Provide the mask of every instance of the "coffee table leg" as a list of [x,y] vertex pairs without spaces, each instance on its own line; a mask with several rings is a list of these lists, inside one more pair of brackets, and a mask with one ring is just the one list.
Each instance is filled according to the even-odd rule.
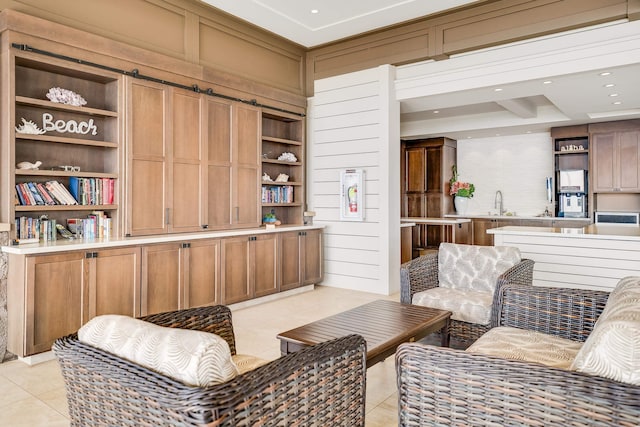
[[450,324],[450,319],[447,319],[445,325],[441,330],[442,341],[441,342],[442,347],[449,347],[450,343],[450,334],[449,330]]

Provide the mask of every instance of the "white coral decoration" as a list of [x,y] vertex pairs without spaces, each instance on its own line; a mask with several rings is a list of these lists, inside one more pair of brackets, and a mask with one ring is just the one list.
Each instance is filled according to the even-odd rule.
[[262,177],[262,181],[271,182],[274,180],[265,172]]
[[41,129],[32,121],[28,121],[24,118],[21,118],[23,124],[19,126],[15,127],[16,132],[24,134],[29,134],[40,135],[46,133],[46,131]]
[[278,160],[291,162],[295,162],[297,161],[297,157],[292,153],[288,152],[283,152],[278,158]]
[[277,177],[275,181],[278,182],[288,182],[289,177],[287,174],[281,173],[277,176]]
[[57,87],[52,87],[46,95],[48,99],[55,103],[59,103],[76,106],[83,106],[87,104],[86,100],[80,95],[70,90]]

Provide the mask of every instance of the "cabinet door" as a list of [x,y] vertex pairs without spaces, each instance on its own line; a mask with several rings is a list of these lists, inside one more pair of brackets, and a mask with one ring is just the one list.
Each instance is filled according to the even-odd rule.
[[615,133],[604,133],[602,134],[594,134],[592,146],[593,156],[593,174],[592,179],[594,192],[599,192],[614,191],[614,188],[617,184],[615,174],[616,165],[615,156]]
[[278,279],[278,240],[276,234],[265,234],[254,237],[254,240],[250,242],[252,247],[253,257],[252,268],[253,296],[258,297],[278,292],[279,288]]
[[300,232],[287,232],[279,234],[280,242],[280,250],[279,263],[281,281],[280,286],[280,290],[286,290],[298,287],[302,284],[303,276],[303,261],[302,257],[304,249],[301,243],[301,239]]
[[417,148],[407,148],[405,152],[405,192],[423,192],[427,190],[426,175],[427,162],[425,149],[422,146]]
[[140,258],[141,250],[138,246],[129,248],[109,249],[91,253],[85,253],[87,274],[89,286],[88,316],[83,320],[85,322],[96,316],[106,314],[117,314],[135,317],[140,316]]
[[323,280],[323,249],[322,234],[321,230],[310,230],[304,232],[304,277],[303,284],[317,284]]
[[87,282],[84,271],[84,252],[72,252],[67,254],[35,256],[26,258],[27,279],[26,284],[26,307],[25,342],[24,355],[30,355],[50,350],[53,343],[57,338],[76,332],[83,324],[84,315],[87,309],[84,297],[87,292]]
[[498,224],[496,220],[486,219],[472,219],[473,227],[473,245],[489,246],[493,246],[494,242],[493,235],[488,234],[485,232],[489,229],[496,228]]
[[189,242],[188,255],[188,261],[185,267],[186,280],[185,281],[186,307],[194,307],[219,304],[221,303],[220,288],[220,240],[215,239],[207,240]]
[[260,109],[234,103],[233,112],[233,134],[235,158],[233,165],[233,174],[235,178],[235,183],[232,187],[233,210],[232,225],[247,227],[259,226],[261,222],[259,205],[260,185],[260,160],[259,156],[260,138]]
[[230,304],[246,300],[251,297],[251,293],[249,276],[250,270],[250,237],[239,237],[237,238],[226,238],[221,240],[221,271],[222,299],[224,304]]
[[216,229],[231,226],[232,164],[231,114],[231,103],[212,99],[207,99],[207,176],[207,224],[210,229]]
[[150,245],[143,247],[142,252],[141,306],[141,315],[147,315],[184,308],[184,297],[182,293],[184,288],[183,277],[181,273],[181,266],[183,255],[182,243],[172,243],[170,244]]
[[622,132],[618,134],[619,178],[619,190],[629,192],[640,192],[640,132],[635,132]]
[[126,228],[131,235],[162,234],[168,232],[166,205],[166,198],[168,181],[166,177],[167,162],[168,158],[165,127],[167,100],[167,91],[162,85],[130,79],[128,87],[127,130],[128,157],[127,162],[128,175],[127,210],[128,215]]
[[185,232],[201,230],[206,221],[203,217],[205,200],[203,196],[204,162],[201,141],[203,133],[202,129],[204,121],[202,115],[203,95],[176,89],[172,90],[171,114],[172,120],[169,124],[172,138],[171,147],[172,146],[169,178],[171,191],[168,202],[170,207],[169,232]]

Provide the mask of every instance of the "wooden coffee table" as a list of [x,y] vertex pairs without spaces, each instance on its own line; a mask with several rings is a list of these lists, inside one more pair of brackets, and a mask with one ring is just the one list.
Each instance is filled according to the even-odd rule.
[[405,304],[388,300],[378,300],[341,313],[280,333],[277,337],[281,342],[280,348],[283,355],[297,351],[305,347],[350,334],[359,334],[365,338],[367,346],[367,353],[366,358],[367,368],[385,359],[395,353],[397,346],[402,343],[418,340],[436,331],[442,331],[442,346],[449,346],[449,323],[451,312],[432,308]]

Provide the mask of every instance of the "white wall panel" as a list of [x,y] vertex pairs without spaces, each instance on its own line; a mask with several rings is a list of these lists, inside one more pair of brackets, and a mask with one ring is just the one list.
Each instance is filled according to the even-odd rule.
[[[393,84],[395,67],[382,66],[377,68],[316,81],[314,95],[309,101],[307,168],[307,195],[308,209],[316,211],[315,223],[325,225],[324,253],[325,285],[385,294],[399,291],[399,198],[397,193],[399,186],[399,105],[395,100]],[[345,169],[363,169],[365,176],[365,217],[363,222],[340,221],[340,173]]]

